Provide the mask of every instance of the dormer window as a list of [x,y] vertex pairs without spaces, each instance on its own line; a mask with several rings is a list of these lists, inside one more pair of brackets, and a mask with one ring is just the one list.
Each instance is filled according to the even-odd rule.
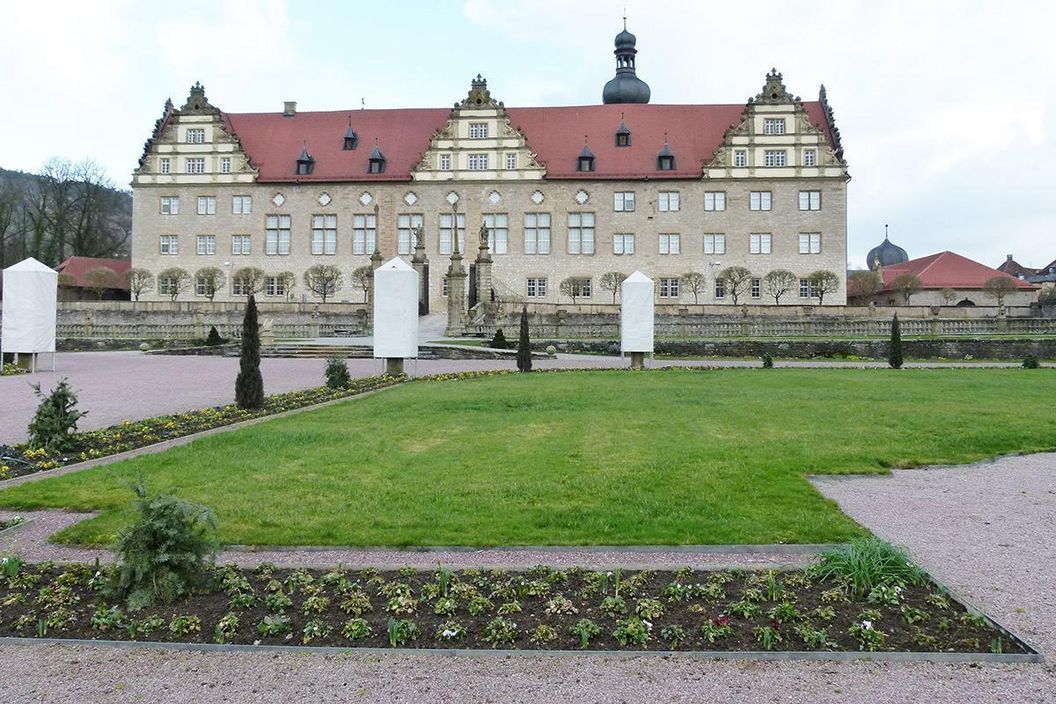
[[343,145],[342,149],[347,151],[350,150],[355,150],[358,144],[358,136],[351,126],[350,123],[343,140]]
[[582,151],[577,158],[577,172],[591,172],[595,171],[595,157],[589,148],[589,146],[585,144]]
[[296,175],[310,175],[314,169],[314,158],[308,153],[306,145],[302,149],[301,154],[297,160],[296,171]]
[[631,133],[625,124],[622,119],[618,129],[615,134],[615,147],[629,147],[631,144]]
[[665,142],[663,149],[660,152],[657,157],[657,169],[660,171],[675,171],[675,158],[673,154],[669,149],[669,145]]
[[386,159],[376,144],[368,158],[368,174],[380,174],[384,172]]

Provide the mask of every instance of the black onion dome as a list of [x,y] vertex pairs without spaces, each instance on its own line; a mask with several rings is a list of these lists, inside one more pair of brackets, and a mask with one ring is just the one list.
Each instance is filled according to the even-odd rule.
[[635,62],[636,48],[636,37],[626,29],[626,23],[624,29],[615,37],[616,75],[606,83],[603,89],[603,104],[648,103],[652,95],[649,86],[636,75]]
[[875,270],[881,266],[890,266],[900,264],[909,260],[907,252],[902,248],[892,243],[886,236],[884,241],[879,245],[870,250],[867,256],[867,264],[870,270]]
[[636,43],[636,36],[625,29],[615,36],[615,45],[617,48],[634,47]]

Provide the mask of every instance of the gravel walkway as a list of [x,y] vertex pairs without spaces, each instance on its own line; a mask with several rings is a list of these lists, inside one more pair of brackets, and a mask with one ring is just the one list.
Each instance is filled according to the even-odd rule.
[[168,703],[309,701],[314,702],[684,702],[729,701],[766,704],[775,702],[929,704],[1009,702],[1038,704],[1056,701],[1056,605],[1052,591],[1056,578],[1056,454],[1003,459],[970,467],[897,471],[888,478],[822,478],[815,483],[853,517],[883,537],[906,545],[931,572],[1039,647],[1051,661],[1043,665],[976,665],[795,662],[730,662],[671,657],[532,656],[501,658],[414,654],[360,654],[310,655],[254,653],[212,654],[56,646],[0,646],[0,700],[16,702],[124,702],[163,701]]

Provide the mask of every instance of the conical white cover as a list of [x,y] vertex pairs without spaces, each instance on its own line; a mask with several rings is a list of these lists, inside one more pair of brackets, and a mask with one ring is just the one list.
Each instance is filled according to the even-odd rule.
[[374,358],[418,358],[418,316],[419,282],[418,273],[408,264],[398,257],[381,265],[374,273],[374,293],[373,310],[374,332],[373,336]]
[[3,300],[2,323],[0,327],[0,346],[3,352],[34,353],[39,352],[54,352],[56,348],[57,294],[57,272],[33,258],[28,258],[3,270]]
[[621,289],[621,351],[626,352],[641,352],[652,353],[654,349],[654,281],[639,271],[636,271],[622,282]]

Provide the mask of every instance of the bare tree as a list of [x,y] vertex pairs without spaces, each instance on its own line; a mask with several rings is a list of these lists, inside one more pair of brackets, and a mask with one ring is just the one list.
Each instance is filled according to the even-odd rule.
[[303,275],[303,280],[306,288],[312,293],[321,297],[324,303],[341,289],[343,285],[343,275],[337,266],[321,264],[310,267]]
[[818,305],[822,305],[825,297],[830,294],[838,291],[841,283],[838,275],[831,271],[825,270],[819,270],[810,274],[807,278],[810,285],[812,294],[818,298]]
[[939,292],[946,306],[952,305],[957,296],[957,294],[955,290],[951,288],[944,288]]
[[180,294],[188,289],[190,285],[191,278],[187,271],[178,267],[172,267],[159,272],[158,277],[158,289],[161,294],[170,296],[170,300],[175,301]]
[[798,284],[798,278],[796,274],[788,270],[782,269],[779,269],[768,272],[763,278],[763,286],[767,295],[773,297],[776,305],[780,305],[780,298],[794,289]]
[[246,296],[253,295],[262,291],[265,283],[265,271],[256,267],[244,267],[235,271],[232,275],[233,282],[237,282],[241,294]]
[[614,271],[603,274],[600,279],[599,284],[602,289],[611,292],[614,305],[623,282],[627,277],[624,273]]
[[352,273],[351,278],[353,285],[363,291],[364,303],[368,300],[369,291],[372,284],[373,276],[373,270],[371,266],[367,265],[356,268]]
[[141,295],[153,289],[154,283],[154,278],[150,271],[142,268],[134,267],[128,271],[127,276],[130,292],[134,301],[139,301]]
[[1003,307],[1005,299],[1008,295],[1017,290],[1017,286],[1012,278],[1006,275],[999,275],[989,279],[984,283],[983,290],[996,299],[998,307]]
[[579,277],[570,277],[565,279],[560,283],[559,290],[562,295],[569,296],[572,300],[573,305],[577,303],[577,298],[585,295],[586,279]]
[[694,297],[694,304],[699,303],[699,296],[706,291],[706,278],[701,272],[691,272],[684,273],[681,278],[682,288],[692,293]]
[[211,303],[214,299],[216,294],[223,288],[225,281],[225,274],[220,268],[213,266],[201,268],[195,273],[196,285],[200,293],[208,298]]
[[292,271],[284,271],[276,275],[276,280],[283,288],[287,301],[292,300],[293,295],[292,291],[296,284],[296,278]]
[[880,291],[883,287],[883,283],[881,277],[875,271],[856,271],[849,275],[847,285],[847,292],[848,298],[858,299],[863,301],[871,297]]
[[733,304],[737,305],[739,297],[747,293],[751,286],[752,273],[747,268],[739,266],[732,266],[722,270],[716,277],[716,280],[723,283],[726,293],[731,296]]
[[112,289],[118,287],[118,278],[116,273],[113,269],[103,266],[91,268],[85,272],[85,286],[96,295],[97,300],[102,300],[103,296],[108,289]]
[[919,277],[910,273],[900,275],[893,280],[891,284],[891,288],[902,296],[905,305],[909,305],[911,296],[922,290],[923,285]]

